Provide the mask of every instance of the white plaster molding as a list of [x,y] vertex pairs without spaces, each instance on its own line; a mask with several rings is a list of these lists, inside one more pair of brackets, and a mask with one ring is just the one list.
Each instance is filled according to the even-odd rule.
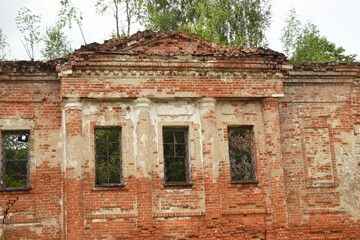
[[284,97],[284,94],[272,94],[272,97],[275,98],[280,98]]
[[216,101],[216,99],[214,98],[203,98],[199,100],[199,109],[201,114],[203,114],[209,110],[211,110],[215,111]]
[[64,109],[82,109],[82,103],[80,102],[69,102],[64,105]]
[[152,102],[151,101],[150,99],[146,98],[138,98],[133,102],[135,103],[134,108],[136,110],[143,110],[150,111]]
[[70,75],[73,73],[72,70],[63,70],[65,71],[61,71],[59,74],[59,76]]
[[290,71],[293,70],[293,66],[288,64],[283,64],[285,65],[281,65],[280,70],[286,71]]

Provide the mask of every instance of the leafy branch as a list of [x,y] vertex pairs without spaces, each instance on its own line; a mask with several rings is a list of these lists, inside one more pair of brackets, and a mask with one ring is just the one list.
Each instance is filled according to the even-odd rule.
[[27,8],[24,7],[19,10],[18,15],[16,18],[16,23],[19,30],[23,35],[23,40],[21,40],[24,47],[28,56],[31,60],[32,61],[34,61],[36,49],[36,46],[41,40],[39,28],[40,28],[41,17],[38,15],[32,14],[32,12]]
[[58,15],[59,17],[59,23],[61,27],[68,25],[70,29],[71,27],[72,29],[72,21],[75,21],[79,28],[84,44],[86,44],[86,42],[82,27],[81,21],[83,20],[82,13],[78,12],[78,8],[75,7],[71,1],[72,0],[60,0],[61,8]]
[[326,37],[320,35],[320,32],[317,28],[313,23],[309,22],[303,26],[299,20],[294,9],[291,9],[289,14],[286,20],[286,26],[282,30],[282,35],[281,40],[283,43],[283,50],[289,57],[290,62],[294,63],[295,62],[352,62],[356,61],[356,54],[352,54],[348,55],[344,54],[345,50],[343,47],[338,47],[332,42],[328,41]]

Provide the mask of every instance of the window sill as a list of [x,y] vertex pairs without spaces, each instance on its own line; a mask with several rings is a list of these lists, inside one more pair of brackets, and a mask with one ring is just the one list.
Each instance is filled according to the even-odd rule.
[[14,188],[0,189],[0,192],[6,192],[21,191],[29,191],[33,189],[30,187],[26,187],[24,188]]
[[246,181],[232,181],[229,183],[234,184],[259,184],[259,181],[257,180],[248,180]]
[[166,187],[192,187],[193,185],[193,183],[191,182],[171,182],[169,183],[165,183],[163,184],[165,188]]
[[95,185],[93,190],[96,191],[100,191],[105,190],[103,191],[110,190],[108,191],[124,188],[125,186],[125,184],[121,183],[117,184]]

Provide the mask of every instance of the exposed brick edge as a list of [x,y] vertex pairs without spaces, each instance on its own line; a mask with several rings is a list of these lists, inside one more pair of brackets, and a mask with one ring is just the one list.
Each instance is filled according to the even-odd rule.
[[41,222],[41,218],[37,217],[33,217],[35,218],[24,218],[6,219],[4,222],[4,224],[22,224],[35,223],[39,223]]
[[87,214],[85,215],[85,219],[110,219],[127,218],[137,218],[137,214],[135,213],[120,213],[118,214]]
[[305,212],[303,213],[307,214],[311,214],[328,213],[343,213],[347,212],[343,209],[307,209],[303,211]]
[[228,210],[222,211],[221,215],[236,215],[253,214],[272,214],[271,209],[245,209],[241,210]]
[[354,82],[353,78],[349,78],[341,76],[337,77],[332,76],[326,79],[317,79],[314,77],[315,79],[303,78],[294,78],[296,77],[290,78],[285,78],[283,84],[284,82],[284,86],[291,85],[316,84],[316,85],[321,84],[328,84],[335,85],[333,84],[342,85],[349,85],[353,83]]
[[200,211],[196,212],[180,212],[162,213],[153,213],[153,217],[155,218],[172,217],[192,217],[201,216],[205,216],[205,212],[203,211]]
[[299,72],[297,71],[312,72],[322,72],[324,73],[333,71],[336,72],[355,72],[360,70],[360,62],[349,62],[345,63],[331,62],[323,62],[317,63],[312,62],[308,63],[298,63],[292,64],[293,66],[294,71]]

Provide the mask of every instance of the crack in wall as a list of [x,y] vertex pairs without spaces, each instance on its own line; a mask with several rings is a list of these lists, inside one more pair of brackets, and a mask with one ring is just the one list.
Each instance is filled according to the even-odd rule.
[[14,206],[16,202],[16,201],[20,198],[16,197],[16,200],[8,200],[7,207],[4,212],[4,216],[3,219],[2,224],[6,224],[5,223],[7,216],[9,213],[10,208]]

